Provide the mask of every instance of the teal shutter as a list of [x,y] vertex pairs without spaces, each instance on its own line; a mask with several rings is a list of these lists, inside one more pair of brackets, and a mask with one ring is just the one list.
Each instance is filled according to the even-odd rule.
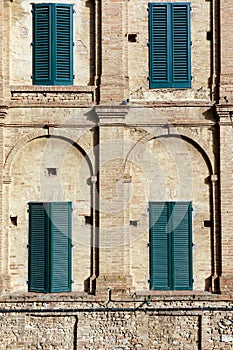
[[51,203],[51,292],[70,291],[71,289],[71,208],[71,203],[61,202],[56,203]]
[[33,59],[33,84],[38,85],[52,85],[52,80],[51,71],[52,61],[51,63],[52,54],[51,39],[52,41],[50,28],[51,26],[51,5],[47,4],[33,4]]
[[48,293],[51,292],[66,292],[71,291],[71,256],[72,244],[71,240],[72,220],[72,202],[50,202],[48,203],[29,203],[29,291],[42,292]]
[[185,3],[181,4],[177,3],[172,5],[172,15],[171,17],[173,21],[173,65],[173,80],[172,87],[185,88],[191,88],[191,56],[190,27],[190,7],[189,3]]
[[150,72],[149,74],[150,88],[187,88],[191,87],[191,58],[190,23],[190,3],[149,3],[149,59],[150,61],[149,66]]
[[166,203],[160,202],[150,203],[149,213],[150,213],[150,264],[150,289],[154,289],[158,290],[160,289],[165,290],[170,289],[169,264],[169,246],[167,225],[168,221],[168,207]]
[[151,202],[149,207],[150,219],[150,289],[161,290],[192,290],[192,206],[191,202]]
[[33,4],[33,84],[38,85],[73,85],[73,6],[64,4]]
[[73,85],[73,21],[73,9],[72,5],[65,5],[58,4],[60,5],[56,5],[56,11],[55,15],[56,25],[55,23],[56,29],[56,41],[55,39],[56,44],[55,51],[56,56],[55,63],[56,61],[55,76],[56,85]]
[[171,60],[170,53],[171,55],[170,29],[171,31],[169,19],[170,15],[170,7],[166,4],[159,4],[149,3],[149,33],[150,37],[149,41],[150,53],[150,88],[166,87],[170,87],[171,83]]
[[44,292],[48,292],[48,275],[47,271],[49,262],[48,259],[48,237],[49,227],[47,217],[46,207],[41,203],[29,203],[29,291]]
[[192,289],[192,221],[191,217],[192,213],[192,208],[191,203],[182,202],[178,202],[173,204],[172,219],[173,233],[172,237],[173,257],[173,264],[172,269],[174,290],[187,290]]

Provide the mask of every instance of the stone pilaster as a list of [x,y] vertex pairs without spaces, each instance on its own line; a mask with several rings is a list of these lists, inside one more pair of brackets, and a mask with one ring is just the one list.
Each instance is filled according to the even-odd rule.
[[104,288],[115,289],[129,289],[131,285],[131,281],[129,267],[129,255],[125,254],[128,247],[128,238],[129,224],[126,213],[128,209],[128,188],[129,184],[124,175],[125,152],[124,127],[125,117],[127,113],[127,107],[123,106],[98,106],[96,110],[99,120],[99,133],[100,137],[99,142],[99,263],[100,275],[97,281],[97,293],[101,288],[101,284]]
[[101,56],[102,63],[102,67],[100,91],[100,102],[105,104],[114,103],[119,103],[130,97],[127,94],[128,89],[127,46],[127,0],[104,0],[102,3],[101,16],[102,14],[101,48],[102,58]]
[[221,225],[221,257],[218,258],[221,262],[219,269],[221,277],[220,280],[220,289],[222,293],[232,293],[233,289],[233,258],[232,254],[233,246],[233,237],[232,233],[233,223],[233,208],[232,204],[233,192],[233,176],[232,178],[233,160],[232,152],[233,146],[233,105],[225,105],[217,105],[217,113],[219,117],[220,135],[220,195]]

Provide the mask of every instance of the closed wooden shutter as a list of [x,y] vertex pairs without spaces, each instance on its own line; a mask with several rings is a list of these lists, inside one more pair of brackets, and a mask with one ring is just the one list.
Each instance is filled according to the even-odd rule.
[[191,217],[192,209],[191,203],[176,202],[178,203],[174,203],[172,213],[172,224],[173,228],[172,241],[172,246],[173,250],[172,254],[173,260],[172,273],[174,277],[173,280],[173,288],[177,290],[185,290],[192,289],[192,221]]
[[72,244],[71,240],[72,220],[71,216],[72,208],[71,202],[50,202],[46,203],[29,203],[29,291],[50,293],[51,292],[66,292],[71,291],[71,263],[72,259],[71,256]]
[[73,6],[64,4],[53,4],[33,4],[33,75],[33,84],[38,85],[73,85]]
[[55,62],[56,62],[55,77],[56,85],[71,85],[73,82],[73,22],[72,24],[73,18],[73,9],[71,5],[64,6],[60,4],[56,6],[55,20],[56,22],[55,26],[56,28],[56,54],[55,52],[56,57]]
[[190,44],[190,4],[177,4],[172,5],[172,14],[171,16],[173,32],[173,61],[172,65],[173,69],[172,83],[172,87],[185,88],[191,87],[191,60],[190,53],[191,55]]
[[37,5],[33,5],[33,68],[33,83],[36,85],[45,85],[52,84],[51,65],[52,67],[52,48],[51,25],[51,5],[39,4]]
[[149,212],[150,214],[150,277],[150,288],[153,289],[164,289],[162,290],[170,289],[169,264],[169,240],[167,227],[168,219],[168,205],[164,202],[154,202],[150,204]]
[[151,202],[149,207],[150,219],[150,289],[161,290],[191,290],[193,281],[192,280],[192,206],[191,202]]
[[51,292],[70,291],[71,289],[71,202],[60,202],[56,203],[56,202],[51,204]]
[[48,281],[49,277],[48,273],[49,267],[49,252],[48,248],[49,234],[49,224],[47,214],[47,206],[42,203],[29,203],[29,291],[44,292],[48,292]]
[[149,3],[149,59],[150,61],[149,66],[150,72],[149,74],[150,88],[187,88],[191,87],[191,67],[190,14],[190,3]]

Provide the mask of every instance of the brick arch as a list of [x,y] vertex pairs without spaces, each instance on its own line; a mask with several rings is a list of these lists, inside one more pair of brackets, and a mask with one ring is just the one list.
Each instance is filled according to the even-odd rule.
[[[4,177],[6,178],[10,177],[11,166],[14,159],[16,155],[23,147],[23,146],[32,141],[36,139],[44,137],[48,137],[48,132],[46,129],[42,129],[31,133],[26,135],[26,136],[20,138],[13,148],[11,149],[6,158],[3,168],[4,173]],[[63,130],[57,129],[50,135],[50,137],[59,138],[64,140],[70,143],[75,147],[85,156],[90,169],[91,175],[93,174],[93,168],[91,160],[88,155],[89,154],[91,150],[91,146],[89,143],[82,139],[82,135],[75,140],[71,138],[71,134],[68,132]]]
[[210,175],[213,175],[214,163],[213,155],[210,155],[209,147],[206,141],[199,137],[194,133],[192,131],[181,128],[179,134],[173,127],[169,132],[162,132],[161,128],[156,128],[155,132],[148,131],[136,128],[139,131],[144,131],[143,135],[132,147],[128,153],[126,157],[124,168],[125,174],[129,174],[130,166],[130,162],[140,155],[140,151],[143,146],[151,140],[153,139],[165,137],[175,137],[180,138],[186,142],[190,143],[195,147],[198,152],[200,152],[206,163],[209,170]]

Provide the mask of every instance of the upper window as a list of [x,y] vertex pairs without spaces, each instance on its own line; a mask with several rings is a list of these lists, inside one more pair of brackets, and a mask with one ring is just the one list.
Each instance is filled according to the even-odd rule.
[[73,6],[64,4],[50,4],[33,4],[32,12],[33,14],[33,73],[32,77],[34,85],[73,85]]
[[151,202],[149,207],[150,219],[150,289],[155,290],[191,290],[193,281],[192,272],[192,207],[191,202]]
[[191,88],[191,58],[190,23],[190,3],[177,3],[149,3],[149,32],[150,72],[149,76],[150,84],[150,88]]
[[29,282],[29,291],[49,293],[52,292],[66,292],[71,291],[71,251],[72,247],[71,236],[71,202],[48,202],[44,203],[34,202],[29,204]]

